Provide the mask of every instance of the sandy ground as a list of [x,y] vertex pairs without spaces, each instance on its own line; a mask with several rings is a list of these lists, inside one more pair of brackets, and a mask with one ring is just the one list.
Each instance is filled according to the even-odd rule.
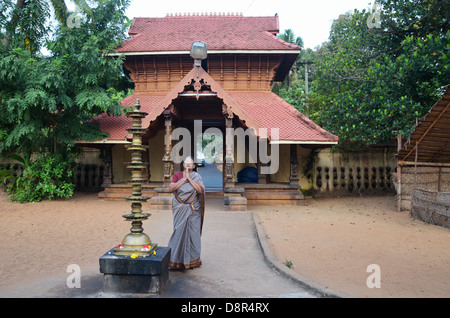
[[[275,254],[280,261],[286,263],[290,262],[297,273],[331,289],[336,290],[358,297],[450,297],[450,229],[422,222],[411,218],[408,211],[398,213],[394,197],[347,197],[307,200],[307,206],[297,208],[287,207],[265,207],[264,211],[258,212],[264,229]],[[378,272],[379,274],[380,288],[369,288],[367,282],[373,287]],[[376,272],[372,264],[378,265]]]
[[[281,262],[291,262],[294,270],[301,275],[327,287],[357,297],[450,297],[450,230],[411,219],[408,212],[396,212],[394,197],[374,197],[370,198],[343,198],[307,200],[307,206],[297,207],[278,206],[252,207],[248,210],[258,214],[274,252]],[[0,290],[16,287],[34,280],[51,279],[56,276],[63,277],[68,275],[66,271],[69,264],[75,264],[94,273],[98,272],[98,258],[111,248],[112,242],[120,242],[130,226],[119,216],[129,212],[129,203],[122,201],[106,201],[98,199],[95,194],[78,194],[70,199],[21,204],[9,201],[4,192],[0,191]],[[380,288],[368,288],[366,281],[373,272],[367,272],[367,267],[372,264],[379,264],[381,283]]]

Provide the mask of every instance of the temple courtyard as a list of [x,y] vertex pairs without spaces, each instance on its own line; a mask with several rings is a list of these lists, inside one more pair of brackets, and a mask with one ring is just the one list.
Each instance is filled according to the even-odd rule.
[[[229,213],[228,218],[240,218],[245,214],[254,214],[254,219],[264,231],[265,239],[279,262],[285,264],[287,271],[323,286],[332,291],[352,297],[450,297],[450,244],[450,229],[412,219],[407,212],[397,212],[395,196],[359,197],[306,199],[306,206],[249,206],[247,212],[221,212],[223,201],[213,198],[207,199],[203,238],[209,245],[217,243],[218,249],[227,247],[227,238],[216,237],[218,232],[217,224],[210,223],[214,213]],[[47,281],[50,287],[56,279],[64,283],[70,274],[67,270],[69,265],[76,264],[81,268],[83,276],[98,275],[98,261],[100,256],[120,242],[131,226],[120,216],[129,212],[129,203],[123,200],[110,201],[97,198],[97,194],[78,193],[71,199],[22,204],[8,201],[7,195],[0,190],[0,239],[2,243],[0,262],[0,293],[2,297],[21,296],[19,288],[23,287],[23,295],[46,295],[31,290],[32,282]],[[153,215],[144,224],[145,232],[159,245],[166,246],[172,227],[171,211],[151,211],[147,203],[143,209]],[[246,246],[252,244],[242,232],[242,239],[233,236],[233,250],[237,254],[244,251]],[[183,274],[186,280],[191,275],[201,276],[203,271],[211,271],[203,267]],[[208,257],[215,256],[209,247],[202,252],[202,259],[207,267]],[[218,283],[225,284],[221,276],[226,269],[216,268]],[[211,297],[231,297],[224,291],[222,296],[219,291]],[[251,288],[250,284],[242,284],[242,290]],[[249,280],[259,279],[248,272]],[[230,296],[240,297],[239,292]]]

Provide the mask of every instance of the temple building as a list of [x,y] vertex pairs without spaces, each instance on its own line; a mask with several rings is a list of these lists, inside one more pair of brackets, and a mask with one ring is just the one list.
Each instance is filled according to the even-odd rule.
[[[134,83],[134,91],[121,102],[125,108],[139,103],[142,111],[148,113],[141,125],[148,130],[141,141],[149,147],[144,159],[148,162],[143,193],[150,196],[153,209],[170,208],[171,200],[167,188],[175,171],[182,169],[180,159],[191,154],[198,163],[197,171],[203,176],[207,193],[224,199],[224,208],[231,210],[245,210],[248,204],[302,204],[301,181],[301,168],[311,148],[330,147],[338,142],[338,138],[320,127],[271,91],[271,83],[284,81],[300,52],[301,47],[285,42],[276,36],[279,32],[278,16],[264,17],[245,17],[241,14],[182,14],[156,18],[135,18],[129,31],[130,38],[124,42],[115,55],[125,55],[124,68]],[[126,130],[133,122],[125,116],[115,117],[104,114],[96,118],[101,130],[109,133],[110,138],[82,145],[102,149],[104,163],[102,192],[98,196],[105,198],[121,198],[130,191],[129,176],[124,162],[131,161],[125,146],[131,142]],[[195,49],[205,49],[204,56],[194,57]]]

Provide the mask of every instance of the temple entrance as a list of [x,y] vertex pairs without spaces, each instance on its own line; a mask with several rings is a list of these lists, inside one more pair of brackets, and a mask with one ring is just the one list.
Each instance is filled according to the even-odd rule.
[[220,121],[201,121],[202,128],[202,132],[201,136],[194,136],[196,148],[195,158],[197,165],[197,172],[202,176],[206,192],[223,192],[224,184],[223,170],[224,154],[224,140],[223,136],[224,126],[224,120]]
[[[184,86],[182,92],[177,92],[178,96],[172,100],[168,109],[171,113],[171,119],[174,128],[181,127],[186,128],[190,133],[190,153],[193,157],[197,167],[197,172],[202,176],[206,192],[223,192],[224,188],[224,172],[225,134],[225,115],[226,107],[223,100],[217,96],[216,92],[212,91],[210,85],[205,82],[204,79],[196,80],[193,79],[188,85]],[[174,160],[174,154],[171,159]]]

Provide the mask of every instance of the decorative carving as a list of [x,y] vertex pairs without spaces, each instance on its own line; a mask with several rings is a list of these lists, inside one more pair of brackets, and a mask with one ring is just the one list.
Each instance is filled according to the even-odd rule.
[[103,169],[103,181],[101,186],[104,188],[109,186],[113,183],[113,179],[112,158],[112,146],[107,144],[103,150],[104,171]]
[[195,82],[193,86],[195,91],[196,91],[196,97],[198,101],[199,98],[199,92],[201,89],[202,88],[202,84],[199,82]]
[[294,185],[298,185],[299,181],[298,170],[298,164],[297,149],[297,145],[291,143],[290,148],[290,184]]
[[168,186],[171,180],[173,172],[172,149],[172,116],[169,110],[164,111],[165,123],[165,135],[164,139],[165,149],[165,153],[162,159],[164,163],[164,171],[163,175],[164,181],[164,186]]
[[173,164],[171,160],[168,160],[163,158],[164,164],[164,177],[165,181],[166,179],[170,180],[172,178]]
[[[225,179],[227,187],[234,187],[234,135],[230,129],[226,129],[226,138],[225,161]],[[232,118],[225,117],[225,124],[226,128],[232,128]]]
[[229,161],[226,161],[225,167],[226,179],[226,183],[234,183],[234,163]]

